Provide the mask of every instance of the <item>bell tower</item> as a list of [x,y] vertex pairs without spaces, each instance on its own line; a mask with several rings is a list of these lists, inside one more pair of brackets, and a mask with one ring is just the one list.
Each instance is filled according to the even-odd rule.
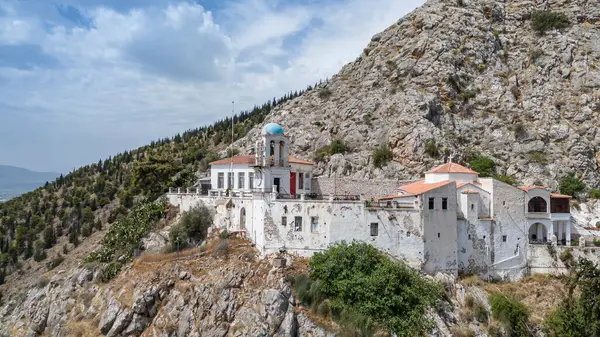
[[280,194],[289,193],[290,175],[289,152],[289,141],[285,135],[283,129],[279,124],[273,123],[269,123],[264,126],[262,130],[260,139],[257,140],[255,157],[256,161],[255,172],[255,188],[265,192],[269,192],[276,191]]

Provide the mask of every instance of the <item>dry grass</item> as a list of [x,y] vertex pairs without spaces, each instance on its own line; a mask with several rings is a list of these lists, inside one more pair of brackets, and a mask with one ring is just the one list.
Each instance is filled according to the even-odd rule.
[[532,275],[518,282],[494,283],[485,284],[483,288],[488,294],[498,291],[504,294],[510,294],[519,300],[531,310],[531,322],[538,323],[542,322],[545,316],[555,309],[565,296],[565,289],[563,281],[560,277],[549,275]]
[[457,325],[458,326],[453,326],[449,329],[453,337],[475,337],[475,333],[467,326]]
[[145,254],[136,260],[135,261],[136,265],[140,263],[152,263],[167,262],[182,258],[191,257],[202,253],[207,249],[203,247],[199,247],[185,250],[179,252],[167,253],[151,253]]
[[478,286],[480,287],[484,285],[486,283],[485,282],[475,275],[470,275],[472,276],[469,276],[462,278],[459,282],[466,286]]
[[63,335],[67,336],[80,337],[91,337],[102,336],[98,330],[97,327],[98,324],[92,324],[96,321],[89,321],[81,320],[83,321],[72,322],[68,322],[61,331]]

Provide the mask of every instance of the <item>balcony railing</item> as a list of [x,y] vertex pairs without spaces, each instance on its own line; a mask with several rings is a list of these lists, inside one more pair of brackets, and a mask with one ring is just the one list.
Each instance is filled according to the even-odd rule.
[[550,219],[550,213],[546,212],[527,212],[524,216],[528,219]]

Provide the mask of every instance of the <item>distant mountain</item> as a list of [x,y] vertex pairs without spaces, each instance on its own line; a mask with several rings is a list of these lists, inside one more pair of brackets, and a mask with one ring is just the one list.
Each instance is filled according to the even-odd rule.
[[43,185],[48,181],[54,181],[60,174],[52,172],[38,172],[18,167],[5,165],[0,165],[0,202],[33,190]]

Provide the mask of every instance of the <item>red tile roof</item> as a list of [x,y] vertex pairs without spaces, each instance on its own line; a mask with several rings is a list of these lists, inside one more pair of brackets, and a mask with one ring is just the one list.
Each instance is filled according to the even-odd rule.
[[522,190],[526,192],[527,192],[533,189],[544,189],[548,190],[550,188],[546,186],[524,186],[522,187],[518,187]]
[[[239,156],[233,156],[233,164],[246,164],[251,165],[255,163],[255,155],[241,155]],[[289,158],[289,162],[295,164],[307,165],[311,165],[314,163],[300,159],[290,156]],[[208,163],[210,165],[224,165],[232,163],[232,157],[223,159]]]
[[388,200],[400,198],[415,196],[415,194],[410,194],[411,193],[407,194],[397,195],[392,195],[378,198],[378,200]]
[[463,194],[478,194],[480,193],[474,190],[468,189],[461,192]]
[[308,161],[297,158],[290,156],[289,158],[289,162],[294,164],[309,165],[313,165],[313,162]]
[[564,199],[571,199],[572,197],[572,196],[560,194],[555,193],[551,193],[551,198]]
[[454,183],[454,181],[444,181],[435,183],[431,183],[427,184],[422,179],[421,181],[414,183],[402,186],[398,189],[414,195],[419,195],[438,188]]
[[459,164],[453,163],[446,163],[426,172],[427,173],[460,173],[475,174],[479,174],[479,173],[472,170]]

